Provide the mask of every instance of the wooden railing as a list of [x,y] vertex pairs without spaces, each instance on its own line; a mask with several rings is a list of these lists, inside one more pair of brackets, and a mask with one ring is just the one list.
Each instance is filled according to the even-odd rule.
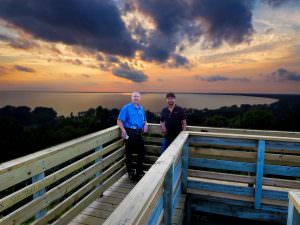
[[[300,190],[300,150],[300,133],[272,131],[263,131],[189,126],[187,131],[180,134],[164,153],[160,156],[161,131],[158,124],[149,124],[149,134],[145,136],[146,147],[145,170],[150,169],[108,219],[104,224],[170,224],[179,198],[187,193],[187,222],[191,210],[196,210],[255,219],[276,220],[285,220],[287,213],[287,192],[293,189]],[[0,225],[17,224],[66,224],[100,195],[126,172],[124,164],[124,148],[119,129],[115,126],[68,142],[0,165]]]
[[[174,207],[179,196],[186,193],[188,197],[186,206],[187,224],[191,224],[188,218],[192,211],[201,211],[258,220],[275,221],[285,225],[287,217],[288,191],[292,189],[300,189],[300,162],[300,133],[295,133],[272,131],[254,131],[237,129],[188,127],[188,131],[181,133],[163,154],[152,166],[148,172],[123,201],[104,224],[170,224]],[[159,125],[151,124],[150,129],[150,134],[159,135],[160,131]],[[156,137],[146,137],[146,141],[159,142],[162,138]],[[174,188],[180,187],[175,195]]]
[[54,224],[66,224],[83,209],[95,199],[112,184],[122,176],[126,171],[124,164],[124,149],[123,142],[120,138],[120,133],[118,127],[116,126],[111,128],[82,137],[21,158],[4,163],[0,165],[0,189],[1,193],[0,206],[0,211],[1,215],[0,224],[3,225],[30,223],[37,224],[46,224],[50,222]]

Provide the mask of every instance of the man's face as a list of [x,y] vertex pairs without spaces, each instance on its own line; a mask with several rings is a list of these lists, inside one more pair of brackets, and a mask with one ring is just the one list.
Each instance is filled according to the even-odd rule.
[[168,106],[172,107],[173,106],[175,105],[175,98],[173,97],[170,97],[166,98],[166,99]]
[[135,104],[139,104],[140,102],[141,97],[139,93],[132,93],[131,99],[132,97],[132,102]]

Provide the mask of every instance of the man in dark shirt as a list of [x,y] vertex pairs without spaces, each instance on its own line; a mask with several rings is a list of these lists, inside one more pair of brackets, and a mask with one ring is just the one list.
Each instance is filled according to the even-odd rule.
[[164,135],[164,139],[162,145],[161,153],[165,152],[164,151],[172,142],[182,130],[186,130],[186,117],[183,109],[175,104],[175,94],[173,93],[169,93],[166,95],[167,107],[163,108],[162,113],[161,111],[160,123],[163,135]]

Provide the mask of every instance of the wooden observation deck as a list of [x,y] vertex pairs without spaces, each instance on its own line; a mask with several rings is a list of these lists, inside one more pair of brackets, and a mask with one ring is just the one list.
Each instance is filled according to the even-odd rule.
[[188,131],[181,132],[165,152],[160,156],[160,146],[161,140],[160,129],[157,124],[150,124],[149,134],[145,135],[146,153],[144,166],[147,174],[137,183],[129,180],[126,173],[125,160],[125,149],[117,126],[112,127],[17,159],[0,164],[0,225],[37,224],[115,225],[120,224],[191,224],[191,212],[206,212],[256,220],[271,221],[279,224],[300,225],[299,215],[300,167],[300,133],[288,132],[248,130],[202,127],[188,127]]

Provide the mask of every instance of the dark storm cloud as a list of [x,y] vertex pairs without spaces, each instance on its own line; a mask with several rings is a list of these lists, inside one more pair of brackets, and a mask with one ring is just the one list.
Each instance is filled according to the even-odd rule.
[[19,65],[15,65],[14,68],[19,71],[24,72],[31,73],[35,72],[35,70],[31,68]]
[[221,75],[217,75],[205,76],[195,75],[194,77],[195,79],[204,81],[209,82],[219,82],[230,81],[245,82],[249,82],[251,81],[247,78],[239,77],[229,77]]
[[276,7],[288,2],[296,2],[300,0],[262,0],[263,2],[275,7]]
[[135,2],[139,10],[146,15],[152,18],[156,25],[157,29],[150,34],[148,42],[144,47],[144,51],[142,55],[143,59],[164,62],[175,52],[176,48],[180,43],[184,39],[191,43],[197,42],[202,35],[205,39],[205,47],[218,47],[224,42],[231,44],[237,44],[246,41],[248,41],[253,32],[252,17],[253,0],[228,0],[226,1],[214,0],[137,0]]
[[129,67],[125,62],[124,64],[120,65],[121,66],[112,70],[112,71],[115,76],[121,77],[132,81],[136,83],[140,83],[144,82],[148,80],[148,76],[146,75],[141,71],[139,71]]
[[132,56],[137,48],[136,44],[132,39],[130,34],[127,30],[124,23],[121,18],[119,11],[112,1],[98,0],[61,0],[57,1],[49,0],[1,0],[0,17],[31,34],[37,38],[52,42],[62,42],[66,44],[83,46],[87,48],[94,49],[107,53],[128,56]]
[[267,79],[271,80],[280,81],[289,81],[300,82],[300,73],[295,72],[291,71],[289,71],[283,68],[280,68],[275,71],[269,74],[267,74]]

